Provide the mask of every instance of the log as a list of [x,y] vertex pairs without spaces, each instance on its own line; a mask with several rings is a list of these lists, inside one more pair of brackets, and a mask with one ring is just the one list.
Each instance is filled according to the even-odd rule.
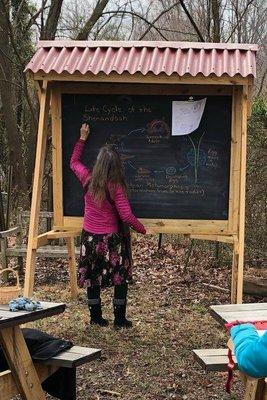
[[253,277],[245,277],[244,280],[244,293],[247,294],[261,296],[267,296],[267,278]]

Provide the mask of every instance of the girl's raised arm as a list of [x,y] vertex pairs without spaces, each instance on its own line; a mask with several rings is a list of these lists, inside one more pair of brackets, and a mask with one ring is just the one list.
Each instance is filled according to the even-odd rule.
[[84,187],[87,184],[90,173],[90,172],[86,166],[81,162],[81,158],[85,145],[85,143],[88,137],[89,133],[89,125],[85,124],[83,124],[80,130],[80,138],[74,147],[70,162],[70,167],[81,183]]

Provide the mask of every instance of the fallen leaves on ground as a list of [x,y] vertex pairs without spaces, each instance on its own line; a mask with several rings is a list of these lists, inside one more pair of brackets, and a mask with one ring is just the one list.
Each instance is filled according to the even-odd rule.
[[[88,328],[88,312],[84,290],[80,290],[77,300],[71,300],[68,284],[67,262],[58,260],[39,260],[36,270],[36,280],[37,286],[36,297],[43,300],[67,302],[67,309],[64,314],[35,322],[32,326],[72,341],[77,345],[101,348],[103,353],[101,359],[77,368],[77,400],[165,400],[169,399],[190,400],[230,399],[224,390],[226,375],[222,373],[205,373],[195,361],[191,350],[198,348],[214,348],[225,347],[227,335],[223,328],[210,317],[208,307],[212,304],[221,304],[230,302],[230,292],[221,289],[229,289],[231,276],[231,258],[226,246],[222,247],[219,261],[214,259],[215,249],[213,244],[196,244],[191,255],[189,265],[185,269],[185,262],[188,240],[165,235],[162,248],[158,250],[156,237],[138,237],[134,241],[134,252],[135,266],[134,283],[130,285],[128,315],[134,321],[134,327],[129,330],[115,331],[112,326],[112,289],[105,290],[102,295],[104,316],[109,318],[111,325],[105,329],[94,326]],[[241,385],[237,379],[233,388],[233,399],[241,399],[242,389]],[[264,301],[248,296],[245,301]]]

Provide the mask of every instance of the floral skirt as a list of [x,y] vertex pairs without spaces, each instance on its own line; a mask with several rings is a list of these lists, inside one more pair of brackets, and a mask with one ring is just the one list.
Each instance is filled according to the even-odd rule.
[[123,284],[131,280],[132,274],[132,267],[124,241],[124,239],[122,235],[118,233],[106,234],[94,234],[84,231],[83,230],[81,241],[81,249],[78,273],[78,283],[80,287],[87,287],[98,286],[105,287]]

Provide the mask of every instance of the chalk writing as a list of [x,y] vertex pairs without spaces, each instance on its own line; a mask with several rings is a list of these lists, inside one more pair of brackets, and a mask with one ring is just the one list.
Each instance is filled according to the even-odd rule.
[[[140,217],[151,218],[227,219],[228,211],[228,199],[231,116],[231,100],[229,96],[208,96],[202,117],[196,130],[185,136],[172,136],[171,129],[173,120],[172,109],[173,101],[186,101],[184,96],[118,95],[76,95],[62,95],[62,128],[64,213],[71,216],[82,215],[83,209],[82,192],[69,168],[69,161],[81,120],[90,124],[91,130],[83,156],[83,161],[91,170],[101,146],[108,143],[114,146],[120,154],[130,192],[130,198],[133,211]],[[201,100],[204,96],[194,96],[195,101]]]

